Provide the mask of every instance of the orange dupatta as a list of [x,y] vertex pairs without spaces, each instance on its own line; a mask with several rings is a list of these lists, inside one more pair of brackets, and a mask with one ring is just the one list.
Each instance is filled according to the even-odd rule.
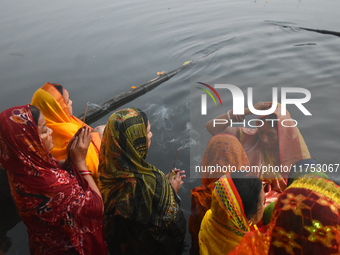
[[[227,166],[234,167],[238,170],[243,166],[249,166],[249,164],[247,156],[243,149],[242,145],[236,137],[230,134],[222,133],[224,134],[217,134],[210,139],[202,160],[202,167],[215,166],[218,164],[220,166]],[[220,177],[225,174],[220,172],[211,174],[206,172],[202,174],[202,185],[191,190],[191,214],[189,220],[189,230],[192,240],[192,254],[198,254],[198,235],[200,228],[201,222],[206,212],[210,209],[211,203],[211,195],[215,186],[215,182]]]
[[[47,126],[53,130],[52,136],[54,146],[51,152],[52,156],[59,160],[64,160],[67,156],[67,145],[69,141],[83,124],[83,122],[74,116],[70,116],[64,97],[61,94],[52,84],[47,82],[44,86],[39,89],[34,93],[31,104],[39,108],[39,109],[45,118]],[[100,148],[101,140],[99,133],[93,131],[92,136],[92,141],[87,152],[86,163],[94,178],[98,179],[98,169],[99,159],[98,157]]]

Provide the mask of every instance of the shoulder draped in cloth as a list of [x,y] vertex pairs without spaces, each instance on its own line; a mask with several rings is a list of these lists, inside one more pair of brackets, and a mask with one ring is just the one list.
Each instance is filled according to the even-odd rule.
[[231,178],[223,175],[216,183],[212,196],[211,209],[209,209],[202,220],[201,227],[199,234],[199,239],[200,255],[207,255],[228,254],[240,241],[244,234],[250,230],[249,224],[244,212],[243,204],[238,192]]
[[[83,125],[83,122],[74,116],[70,116],[65,100],[61,94],[52,84],[47,82],[44,86],[35,92],[32,99],[32,104],[39,108],[45,118],[47,126],[53,130],[52,136],[53,138],[54,147],[51,152],[52,156],[59,160],[65,159],[67,155],[67,145],[69,141]],[[86,159],[86,165],[92,173],[95,180],[97,179],[97,175],[99,160],[99,153],[101,141],[99,133],[93,131],[92,138],[88,151]]]
[[100,155],[99,176],[99,182],[105,208],[104,219],[104,232],[107,238],[110,252],[116,254],[124,254],[124,248],[132,250],[141,249],[139,254],[175,254],[179,248],[179,243],[183,242],[185,231],[185,220],[175,193],[164,173],[146,161],[148,146],[146,134],[146,125],[140,110],[133,108],[120,110],[111,115],[107,123],[103,136]]
[[0,162],[3,168],[7,170],[12,195],[20,216],[27,227],[31,254],[49,254],[53,255],[68,254],[98,254],[103,255],[107,254],[102,232],[102,201],[99,195],[90,188],[86,180],[81,177],[77,169],[73,168],[69,172],[60,168],[56,159],[51,157],[39,136],[37,127],[32,117],[29,105],[10,108],[0,113]]
[[252,255],[275,254],[320,254],[327,255],[340,253],[340,187],[332,181],[320,177],[316,175],[309,175],[300,178],[293,182],[279,197],[275,204],[274,210],[268,227],[257,231],[247,233],[242,239],[239,245],[229,254]]

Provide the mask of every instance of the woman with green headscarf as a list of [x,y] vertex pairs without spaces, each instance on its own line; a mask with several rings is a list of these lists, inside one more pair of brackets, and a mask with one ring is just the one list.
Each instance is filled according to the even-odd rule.
[[177,192],[185,176],[183,171],[175,169],[171,175],[166,175],[145,160],[151,141],[152,134],[150,130],[150,124],[145,113],[135,108],[120,110],[111,115],[107,123],[103,136],[99,164],[99,185],[103,198],[105,210],[104,215],[104,234],[111,254],[181,254],[186,230],[186,222],[180,206],[180,201]]

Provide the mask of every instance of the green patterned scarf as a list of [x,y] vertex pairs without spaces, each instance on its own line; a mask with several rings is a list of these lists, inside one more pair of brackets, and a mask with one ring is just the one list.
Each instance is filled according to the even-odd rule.
[[108,121],[103,136],[101,148],[99,168],[99,185],[103,198],[105,209],[105,217],[109,217],[119,215],[124,218],[157,227],[165,227],[175,219],[179,210],[179,206],[175,199],[175,194],[169,182],[164,173],[144,160],[147,155],[148,149],[146,133],[146,127],[140,110],[133,108],[120,110],[111,115]]

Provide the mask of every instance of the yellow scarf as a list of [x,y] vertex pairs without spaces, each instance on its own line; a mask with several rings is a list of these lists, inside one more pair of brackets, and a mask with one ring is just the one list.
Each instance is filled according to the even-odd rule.
[[199,246],[201,255],[228,254],[233,248],[239,244],[244,234],[250,230],[249,224],[244,212],[242,201],[231,178],[224,175],[216,183],[212,196],[211,209],[207,211],[202,221],[199,236]]

